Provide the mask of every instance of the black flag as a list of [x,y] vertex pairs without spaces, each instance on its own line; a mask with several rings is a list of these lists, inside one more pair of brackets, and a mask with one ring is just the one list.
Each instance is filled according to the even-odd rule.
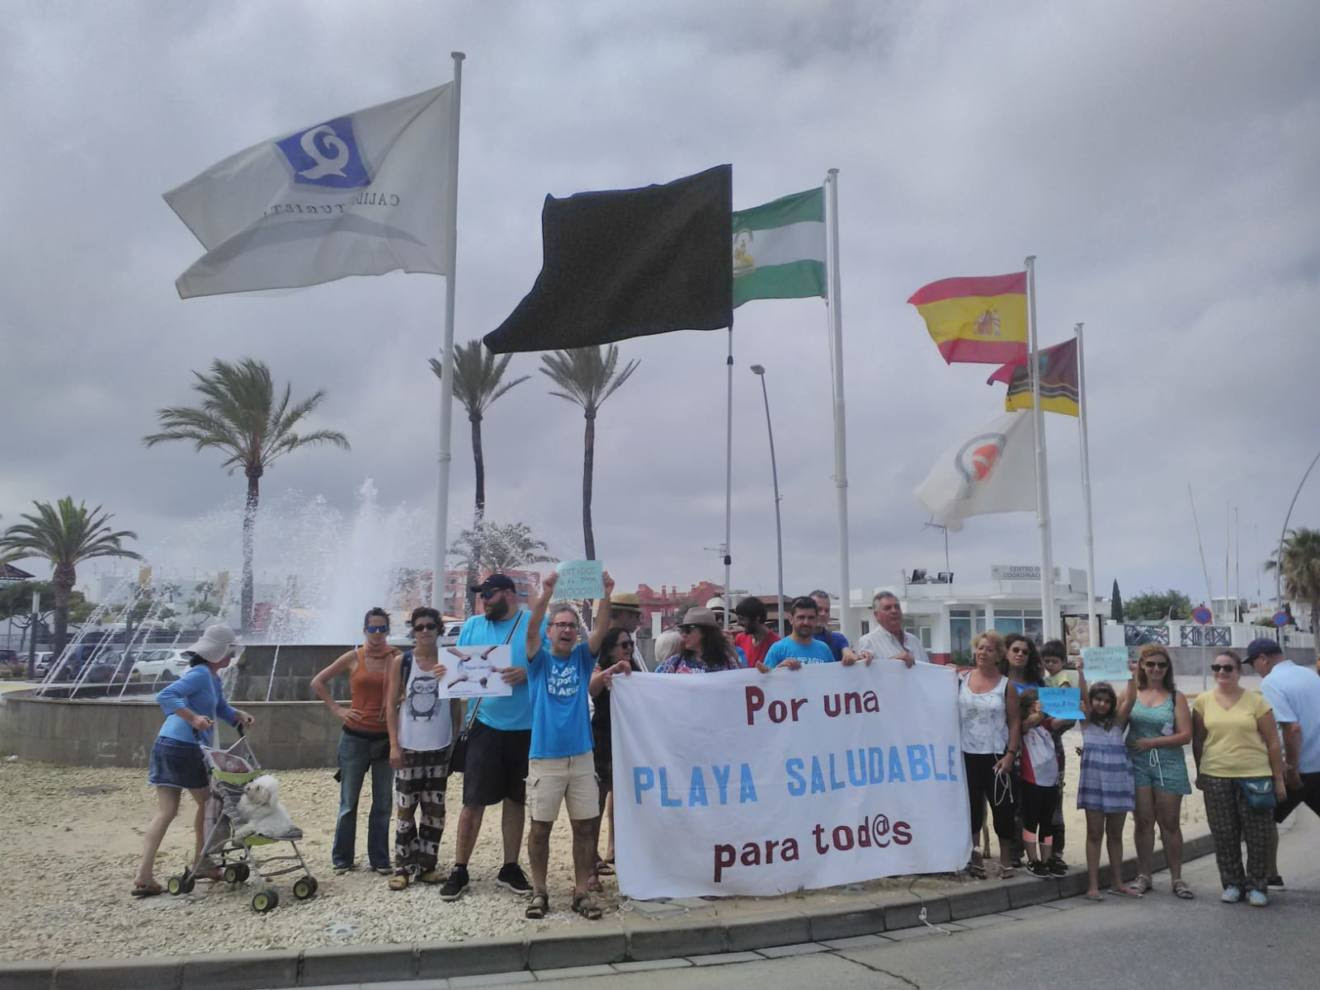
[[723,165],[665,184],[633,189],[581,193],[562,199],[547,196],[543,210],[543,267],[530,293],[497,329],[483,337],[486,347],[497,353],[579,348],[681,329],[708,330],[732,326],[732,272],[731,165]]

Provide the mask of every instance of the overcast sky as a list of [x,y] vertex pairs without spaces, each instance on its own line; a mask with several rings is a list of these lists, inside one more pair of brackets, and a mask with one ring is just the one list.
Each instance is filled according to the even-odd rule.
[[[853,586],[893,584],[900,569],[943,567],[942,541],[911,493],[941,451],[997,415],[1003,390],[983,385],[989,365],[945,366],[906,297],[937,277],[1013,272],[1035,253],[1042,343],[1055,343],[1086,321],[1098,589],[1175,586],[1205,597],[1186,487],[1194,489],[1216,594],[1223,590],[1226,507],[1240,506],[1242,588],[1254,597],[1258,570],[1318,441],[1320,158],[1320,7],[1312,2],[1104,2],[987,4],[825,3],[86,3],[8,0],[0,26],[0,99],[7,194],[0,200],[0,389],[7,421],[0,440],[0,525],[39,500],[69,494],[106,507],[163,566],[209,569],[237,561],[235,507],[244,483],[183,444],[144,449],[158,406],[191,402],[190,373],[219,358],[258,357],[299,393],[328,391],[315,425],[345,431],[354,449],[301,451],[268,472],[259,573],[280,576],[275,541],[322,527],[291,525],[299,504],[320,497],[314,512],[351,515],[365,478],[417,561],[428,559],[436,450],[436,382],[426,364],[440,342],[444,279],[422,275],[357,278],[289,294],[178,300],[173,281],[202,251],[160,195],[246,145],[449,80],[451,49],[465,50],[456,340],[493,330],[529,289],[539,268],[542,197],[659,182],[731,161],[736,209],[819,184],[828,168],[839,168]],[[684,332],[622,343],[623,355],[641,360],[636,376],[604,406],[597,433],[594,513],[598,553],[625,587],[721,578],[715,547],[723,537],[725,334]],[[734,585],[772,592],[776,551],[765,419],[751,363],[766,365],[781,473],[788,592],[837,584],[829,363],[822,301],[752,302],[736,312]],[[489,517],[529,522],[561,557],[581,556],[581,411],[548,394],[534,355],[518,355],[510,372],[534,376],[493,407],[485,425]],[[1056,563],[1084,567],[1076,420],[1048,416]],[[958,576],[984,580],[990,564],[1038,561],[1032,515],[977,517],[950,540]],[[466,421],[456,409],[451,532],[471,516],[472,466]],[[1299,498],[1293,524],[1320,526],[1320,477]]]

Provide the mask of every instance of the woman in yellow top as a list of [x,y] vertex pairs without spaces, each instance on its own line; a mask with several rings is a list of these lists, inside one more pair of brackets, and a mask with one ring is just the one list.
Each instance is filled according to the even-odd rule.
[[[1270,705],[1258,691],[1246,691],[1240,686],[1241,660],[1235,652],[1225,650],[1217,655],[1211,667],[1215,683],[1214,691],[1202,692],[1193,703],[1193,753],[1198,773],[1196,786],[1202,790],[1223,889],[1221,900],[1229,904],[1241,901],[1245,885],[1249,904],[1262,907],[1267,905],[1266,884],[1268,852],[1277,830],[1271,813],[1275,804],[1286,796],[1278,732]],[[1247,845],[1247,860],[1244,874],[1241,851],[1243,837]]]

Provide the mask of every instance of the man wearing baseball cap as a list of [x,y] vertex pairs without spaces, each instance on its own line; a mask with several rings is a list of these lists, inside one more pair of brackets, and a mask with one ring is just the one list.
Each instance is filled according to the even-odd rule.
[[[1245,661],[1262,675],[1261,691],[1270,704],[1283,738],[1287,798],[1276,805],[1274,812],[1275,822],[1282,822],[1303,802],[1320,816],[1320,677],[1308,668],[1299,667],[1285,657],[1279,644],[1272,639],[1263,637],[1254,640],[1247,646]],[[1277,870],[1277,833],[1270,850],[1268,884],[1275,886],[1283,886]]]
[[495,882],[518,894],[531,894],[531,886],[518,862],[523,837],[532,712],[527,683],[527,662],[523,645],[530,613],[520,605],[515,582],[505,574],[495,573],[469,589],[477,593],[484,611],[465,620],[457,641],[458,646],[511,644],[511,666],[500,675],[513,688],[511,696],[478,698],[469,703],[468,718],[470,724],[463,776],[463,805],[458,819],[454,865],[440,892],[442,900],[459,900],[469,883],[467,865],[479,835],[486,807],[502,803],[503,864]]

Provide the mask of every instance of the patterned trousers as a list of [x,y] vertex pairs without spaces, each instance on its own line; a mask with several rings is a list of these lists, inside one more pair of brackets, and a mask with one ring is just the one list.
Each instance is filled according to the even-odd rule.
[[[1216,859],[1222,886],[1266,891],[1266,877],[1269,846],[1276,829],[1271,810],[1256,810],[1248,806],[1240,779],[1213,777],[1201,773],[1198,779],[1202,786],[1207,817],[1214,841]],[[1247,847],[1246,869],[1244,873],[1241,846],[1244,839]]]
[[[396,822],[395,853],[395,871],[415,876],[436,869],[439,845],[445,825],[445,796],[449,762],[449,748],[436,751],[403,751],[404,766],[395,772],[394,783],[396,806],[399,811]],[[420,825],[414,821],[418,805],[421,812]]]

